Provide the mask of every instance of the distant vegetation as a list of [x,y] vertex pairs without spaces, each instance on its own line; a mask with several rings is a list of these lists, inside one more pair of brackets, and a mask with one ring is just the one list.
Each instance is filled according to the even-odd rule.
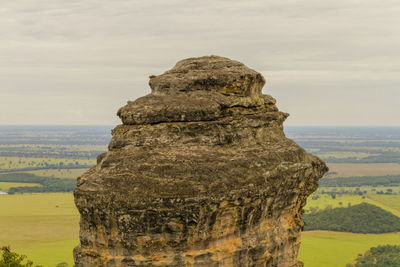
[[384,210],[374,205],[364,203],[344,208],[335,208],[333,209],[329,208],[321,211],[317,211],[309,214],[304,214],[303,218],[306,224],[305,231],[314,230],[326,230],[343,232],[362,233],[379,233],[400,232],[400,218],[387,211]]
[[68,178],[58,178],[37,176],[33,174],[27,173],[8,173],[6,174],[0,174],[0,182],[9,182],[28,183],[26,184],[33,183],[42,185],[40,186],[24,186],[12,187],[8,190],[8,194],[23,193],[31,193],[54,192],[71,192],[75,189],[76,185],[76,180]]
[[320,157],[329,163],[400,163],[400,127],[320,127],[286,126],[285,131],[288,137],[291,138],[308,151]]
[[357,177],[335,178],[322,178],[319,182],[321,187],[350,187],[373,186],[396,186],[400,185],[400,175],[390,175],[386,176],[367,176]]
[[90,159],[79,159],[57,158],[51,158],[29,157],[0,157],[0,173],[9,172],[23,171],[42,170],[57,169],[55,170],[68,169],[74,169],[89,168],[93,166],[96,161],[94,158]]
[[96,156],[106,151],[110,138],[110,132],[111,126],[0,126],[0,172],[14,172],[40,170],[49,170],[91,168],[96,162]]
[[62,145],[77,145],[81,146],[94,145],[101,145],[106,146],[109,142],[111,136],[110,131],[114,126],[0,126],[0,144],[9,145],[7,146],[34,145],[48,146],[55,145],[59,146]]
[[361,255],[356,259],[356,265],[351,264],[347,264],[346,267],[396,267],[400,266],[400,246],[392,245],[387,245],[383,246],[373,247],[368,250],[365,254]]

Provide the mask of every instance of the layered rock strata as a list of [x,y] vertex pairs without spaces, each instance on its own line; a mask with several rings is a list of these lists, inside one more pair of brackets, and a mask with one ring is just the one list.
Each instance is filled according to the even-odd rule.
[[74,249],[75,266],[280,266],[298,266],[297,256],[303,224],[301,213],[307,197],[318,187],[318,179],[327,171],[327,167],[320,159],[307,153],[293,141],[285,137],[282,124],[289,114],[278,111],[273,97],[260,93],[265,82],[262,75],[239,62],[216,56],[180,60],[175,67],[161,75],[150,77],[151,94],[129,102],[117,112],[123,123],[113,130],[108,152],[99,155],[97,165],[78,178],[78,185],[75,191],[75,202],[81,215],[80,230],[80,245]]

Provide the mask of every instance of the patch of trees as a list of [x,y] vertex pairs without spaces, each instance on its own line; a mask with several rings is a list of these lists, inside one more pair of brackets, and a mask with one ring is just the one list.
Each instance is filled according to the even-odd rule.
[[320,186],[325,187],[350,187],[373,186],[396,186],[400,185],[400,175],[389,175],[385,176],[366,176],[338,178],[322,178],[319,182]]
[[5,246],[0,249],[0,267],[42,267],[37,265],[36,265],[31,261],[24,255],[21,255],[15,252],[11,251],[10,247],[6,246]]
[[[326,188],[322,190],[320,190],[316,193],[312,195],[312,200],[316,200],[320,198],[320,194],[323,195],[323,194],[328,195],[333,199],[335,199],[337,195],[338,196],[345,195],[353,195],[364,196],[365,199],[365,195],[370,192],[375,193],[381,195],[395,195],[400,194],[400,192],[395,192],[392,188],[388,188],[384,190],[379,190],[379,192],[376,188],[372,188],[370,191],[366,190],[362,190],[358,187],[356,187],[353,191],[352,187],[348,187],[346,188],[340,188],[340,191],[335,188]],[[331,190],[326,190],[329,189]]]
[[356,265],[351,264],[347,264],[346,267],[396,267],[400,266],[400,246],[392,245],[385,245],[383,246],[373,247],[363,254],[358,256],[356,260]]
[[[317,192],[319,193],[314,195],[313,198],[314,200],[319,198],[318,194],[324,194],[329,195],[330,195],[332,199],[335,199],[337,195],[357,195],[361,196],[368,193],[366,190],[362,191],[358,187],[354,190],[350,189],[352,188],[347,189],[341,188],[341,190],[336,190],[336,188],[333,189],[328,191],[322,190],[321,190]],[[391,192],[393,193],[393,189]]]
[[[44,267],[40,265],[36,265],[30,260],[25,255],[19,254],[11,250],[9,246],[2,246],[0,250],[0,267]],[[68,267],[68,264],[65,262],[61,262],[56,265],[56,267]]]
[[336,208],[334,209],[330,208],[320,211],[315,211],[308,214],[304,214],[303,218],[305,222],[305,231],[316,230],[323,230],[358,233],[379,233],[400,232],[400,218],[387,211],[384,210],[374,205],[364,203],[352,206]]
[[37,176],[37,175],[26,173],[10,173],[6,174],[0,174],[0,182],[7,182],[30,183],[37,183],[42,186],[28,186],[12,187],[8,190],[8,194],[23,193],[32,193],[55,192],[71,192],[75,189],[76,185],[76,180],[69,178],[58,178]]

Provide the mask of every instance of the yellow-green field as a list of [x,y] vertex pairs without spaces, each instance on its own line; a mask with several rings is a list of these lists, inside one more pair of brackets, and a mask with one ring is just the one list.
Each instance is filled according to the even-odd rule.
[[[41,194],[32,194],[0,195],[0,245],[9,245],[19,253],[25,254],[37,264],[52,267],[61,262],[67,262],[71,267],[73,263],[72,250],[78,244],[79,216],[73,201],[73,195],[69,193],[46,193]],[[400,233],[382,234],[362,234],[342,233],[327,231],[310,231],[302,233],[302,244],[300,250],[299,258],[304,262],[306,267],[327,267],[344,266],[356,258],[358,253],[362,253],[374,246],[388,244],[400,244]],[[363,201],[378,205],[400,216],[400,195],[382,195],[368,194],[364,200],[361,196],[340,196],[335,199],[323,194],[320,199],[316,200],[309,199],[307,206],[317,206],[321,209],[329,205],[333,207],[341,206],[339,202],[345,207],[349,201],[353,205]]]
[[400,245],[400,233],[378,234],[360,234],[325,231],[310,231],[302,233],[302,241],[299,253],[299,260],[303,261],[306,267],[344,267],[348,263],[353,263],[359,253],[363,253],[373,246],[388,244],[395,244]]
[[12,187],[20,187],[24,186],[29,187],[37,186],[41,186],[40,184],[32,183],[18,183],[4,182],[0,182],[0,191],[7,192]]
[[46,194],[32,194],[0,195],[0,245],[9,245],[18,252],[25,254],[37,264],[54,267],[61,262],[67,262],[71,267],[73,262],[72,253],[72,248],[78,244],[79,216],[73,201],[73,195],[70,193],[50,193]]
[[77,162],[81,165],[96,165],[96,159],[80,159],[58,158],[47,158],[25,157],[0,157],[0,169],[7,169],[5,170],[14,169],[27,168],[40,167],[44,167],[46,163],[49,165],[58,164],[62,163],[65,166],[71,164],[74,166]]
[[78,177],[88,170],[87,168],[80,168],[78,169],[46,169],[42,170],[26,171],[18,171],[18,173],[30,173],[34,174],[38,176],[42,176],[60,178],[76,178]]
[[[368,195],[368,198],[375,202],[383,207],[385,207],[388,209],[397,210],[395,211],[400,211],[400,195]],[[400,213],[395,214],[400,217]]]
[[[346,233],[327,231],[306,231],[302,233],[302,243],[299,254],[299,259],[305,263],[305,267],[333,267],[340,266],[344,267],[348,263],[352,263],[359,253],[363,253],[371,247],[379,245],[392,244],[400,245],[400,233],[378,234],[362,234]],[[332,199],[331,196],[324,194],[319,194],[320,198],[314,201],[311,197],[307,199],[306,211],[309,211],[311,207],[317,208],[321,210],[329,206],[333,208],[338,207],[347,207],[349,202],[352,206],[358,204],[365,202],[378,206],[400,217],[400,195],[379,195],[372,193],[368,193],[364,197],[356,195],[341,195],[337,194],[335,199]]]
[[364,199],[362,196],[354,195],[337,195],[335,199],[332,199],[329,195],[325,194],[319,194],[320,198],[314,201],[310,196],[307,200],[307,204],[305,208],[306,212],[310,211],[311,208],[317,208],[320,210],[324,209],[329,206],[333,208],[340,207],[347,207],[349,204],[354,205],[359,204],[363,202],[369,203],[380,207],[400,217],[400,205],[399,203],[400,199],[400,195],[385,195],[367,194]]
[[379,176],[392,175],[396,175],[400,174],[400,164],[394,163],[371,163],[365,164],[359,163],[361,164],[345,163],[328,163],[329,171],[338,173],[329,177],[339,177],[362,176]]

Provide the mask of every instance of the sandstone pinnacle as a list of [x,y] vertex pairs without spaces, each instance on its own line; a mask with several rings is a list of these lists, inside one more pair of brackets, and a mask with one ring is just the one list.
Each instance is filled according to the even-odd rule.
[[301,215],[306,199],[318,187],[318,180],[328,170],[324,162],[310,154],[284,135],[283,124],[288,114],[279,111],[274,98],[261,92],[265,79],[261,74],[236,61],[216,56],[207,56],[179,61],[172,69],[160,75],[150,77],[151,93],[134,101],[130,101],[117,112],[123,123],[113,130],[108,152],[99,155],[97,165],[78,178],[78,185],[74,193],[76,205],[81,215],[80,230],[80,245],[74,249],[75,266],[269,266],[290,267],[299,265],[297,258],[303,221]]

